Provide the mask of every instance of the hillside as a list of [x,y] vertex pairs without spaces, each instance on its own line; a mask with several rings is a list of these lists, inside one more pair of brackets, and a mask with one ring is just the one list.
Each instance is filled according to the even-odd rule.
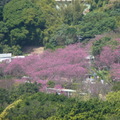
[[13,57],[10,56],[10,60],[0,61],[0,120],[120,120],[120,0],[79,0],[71,1],[42,0],[0,0],[0,50],[1,56],[5,58],[4,53],[12,53]]
[[[82,42],[91,40],[90,39],[95,37],[95,35],[102,34],[106,33],[119,27],[120,26],[119,19],[119,1],[115,1],[105,0],[104,2],[101,0],[95,1],[97,0],[86,0],[86,2],[80,1],[82,0],[77,0],[73,2],[71,4],[68,2],[64,4],[64,1],[63,3],[52,0],[49,2],[46,0],[39,1],[39,0],[30,1],[16,0],[10,0],[5,2],[1,2],[0,7],[1,5],[1,10],[0,29],[1,27],[0,34],[0,39],[1,43],[0,46],[0,52],[3,53],[7,53],[11,52],[15,55],[19,55],[22,54],[22,51],[25,46],[43,46],[46,48],[54,49],[56,47],[61,47],[78,42]],[[89,6],[89,13],[85,14],[83,14],[86,9],[88,9]],[[30,7],[26,9],[26,5]],[[60,6],[58,10],[56,6]],[[67,6],[68,7],[63,6],[66,4]]]

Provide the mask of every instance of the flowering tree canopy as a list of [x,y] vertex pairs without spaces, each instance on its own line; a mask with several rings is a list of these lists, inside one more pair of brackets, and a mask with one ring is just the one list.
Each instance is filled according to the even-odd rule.
[[[58,83],[65,82],[70,82],[74,80],[80,81],[78,80],[83,80],[85,76],[88,71],[87,69],[88,63],[86,60],[87,54],[86,50],[82,46],[82,44],[76,44],[74,45],[70,45],[63,49],[59,49],[55,51],[46,51],[42,54],[38,55],[33,55],[27,56],[27,57],[22,59],[20,58],[15,59],[10,63],[5,63],[7,64],[2,71],[4,71],[4,74],[11,75],[16,77],[29,76],[29,78],[33,81],[37,81],[45,85],[49,80],[54,81]],[[2,67],[2,64],[1,65]]]
[[109,70],[111,75],[112,79],[119,81],[120,79],[120,46],[117,46],[117,47],[113,49],[109,46],[106,46],[105,48],[104,46],[99,56],[96,57],[96,59],[95,63],[97,68],[100,69],[104,69]]
[[120,81],[120,64],[113,64],[112,67],[111,72],[112,78],[113,76],[113,81]]

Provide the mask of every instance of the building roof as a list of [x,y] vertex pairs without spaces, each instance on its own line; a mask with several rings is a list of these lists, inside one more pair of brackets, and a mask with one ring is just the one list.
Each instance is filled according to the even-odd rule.
[[72,0],[54,0],[57,1],[74,1]]
[[47,90],[50,90],[59,91],[63,92],[61,91],[66,92],[76,92],[76,90],[68,89],[63,89],[51,88],[47,88]]
[[5,54],[0,54],[0,58],[8,58],[12,57],[12,53],[3,53]]

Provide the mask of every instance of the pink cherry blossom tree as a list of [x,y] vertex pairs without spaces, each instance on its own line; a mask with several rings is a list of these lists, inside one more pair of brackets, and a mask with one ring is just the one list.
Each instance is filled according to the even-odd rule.
[[96,57],[96,59],[95,64],[100,68],[105,68],[110,69],[113,64],[116,63],[120,63],[120,46],[119,46],[115,49],[110,48],[112,47],[107,46],[105,47],[104,47],[99,56]]
[[120,83],[120,64],[113,64],[110,72],[111,72],[111,74],[114,82],[115,81],[119,81]]
[[86,61],[86,57],[88,56],[86,49],[84,48],[82,44],[73,44],[75,45],[70,45],[66,47],[63,49],[59,49],[55,51],[49,51],[51,50],[46,51],[42,54],[38,55],[31,55],[24,58],[20,58],[14,59],[10,64],[6,63],[6,65],[2,71],[4,72],[4,74],[8,75],[8,74],[13,76],[16,77],[29,76],[29,80],[32,82],[38,81],[37,82],[42,84],[44,88],[46,85],[47,87],[47,82],[50,81],[54,81],[56,85],[59,84],[64,84],[64,82],[71,82],[75,81],[78,82],[84,80],[85,76],[88,71],[88,61]]
[[105,69],[109,71],[112,79],[115,81],[120,81],[120,46],[117,46],[117,47],[113,49],[109,46],[107,46],[102,49],[104,50],[102,50],[100,55],[96,57],[95,65],[98,69],[103,70],[101,69]]

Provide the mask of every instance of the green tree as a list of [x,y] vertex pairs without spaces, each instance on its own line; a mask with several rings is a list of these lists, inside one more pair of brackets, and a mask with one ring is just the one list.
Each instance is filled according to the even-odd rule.
[[8,29],[6,25],[3,21],[0,21],[0,44],[4,44],[9,42],[7,40],[8,34]]
[[10,91],[10,97],[11,101],[13,101],[17,99],[19,97],[25,94],[33,94],[38,92],[39,90],[40,84],[35,83],[31,83],[27,82],[23,84],[19,84],[21,85],[15,87],[15,85]]
[[62,17],[59,9],[57,9],[56,5],[58,4],[53,0],[35,0],[36,5],[40,7],[42,11],[43,15],[43,16],[45,19],[45,28],[43,31],[44,42],[43,40],[44,45],[49,42],[49,40],[56,30],[63,22],[63,17]]
[[18,45],[14,45],[11,47],[5,44],[6,45],[2,45],[2,52],[5,53],[12,53],[14,55],[21,55],[22,53],[21,47]]
[[101,51],[102,50],[104,46],[108,46],[108,45],[112,47],[112,49],[116,48],[117,46],[118,44],[119,46],[119,42],[116,41],[111,39],[112,38],[107,37],[103,37],[103,38],[98,40],[94,42],[93,41],[92,49],[92,53],[94,56],[99,55],[100,55]]
[[85,9],[85,6],[81,0],[74,0],[76,1],[72,1],[72,3],[67,5],[68,6],[63,6],[61,11],[62,13],[63,19],[64,17],[64,22],[65,24],[74,25],[78,24],[79,22],[82,18],[84,9]]
[[87,2],[91,5],[91,9],[90,10],[92,11],[97,9],[101,9],[103,7],[110,2],[108,1],[110,0],[87,0]]
[[9,94],[8,90],[4,89],[5,88],[0,88],[0,114],[4,108],[8,105],[10,101]]
[[62,46],[77,43],[75,42],[79,42],[79,40],[76,34],[77,31],[75,27],[74,26],[64,25],[66,24],[62,25],[59,27],[58,28],[52,37],[50,38],[49,43],[55,47],[58,46]]
[[9,94],[8,90],[4,89],[5,88],[0,88],[0,106],[4,104],[5,102],[9,102]]
[[94,42],[92,48],[92,54],[95,55],[93,56],[100,55],[102,49],[107,43],[107,42],[111,40],[111,38],[106,37],[104,38],[103,38]]
[[120,82],[117,82],[113,83],[113,85],[112,90],[116,92],[119,91],[120,91]]
[[37,44],[42,44],[41,30],[45,28],[44,27],[45,21],[43,15],[42,17],[42,12],[40,7],[36,6],[36,4],[31,0],[12,0],[4,6],[4,9],[3,18],[7,25],[9,29],[9,41],[10,45],[17,45],[15,44],[21,45],[22,43],[22,46],[28,44],[26,45]]
[[54,88],[55,84],[53,81],[48,81],[48,84],[47,82],[48,87],[53,88]]
[[[67,104],[68,100],[67,102],[67,97],[59,95],[47,94],[39,92],[40,93],[36,93],[32,95],[32,94],[29,96],[24,96],[22,99],[22,101],[19,99],[14,102],[7,107],[2,113],[0,116],[0,117],[5,119],[6,118],[14,120],[37,120],[46,119],[51,116],[55,115],[57,111],[58,110],[60,105],[65,104]],[[7,114],[4,113],[8,112],[7,113]]]
[[11,30],[10,33],[11,45],[17,45],[15,44],[24,45],[25,44],[25,40],[27,36],[27,34],[30,32],[26,29],[24,28],[26,27],[21,27],[23,28],[16,28]]
[[4,5],[11,1],[12,0],[0,0],[0,21],[4,20],[3,19],[3,11]]
[[93,38],[95,35],[104,33],[105,32],[109,32],[107,31],[114,30],[116,27],[116,22],[114,17],[109,17],[109,15],[103,12],[91,12],[89,13],[82,18],[82,21],[79,22],[81,23],[77,26],[78,30],[78,36],[79,34],[82,38],[82,40]]
[[114,102],[120,104],[120,91],[116,91],[118,92],[112,92],[108,93],[106,97],[107,101],[114,103]]

